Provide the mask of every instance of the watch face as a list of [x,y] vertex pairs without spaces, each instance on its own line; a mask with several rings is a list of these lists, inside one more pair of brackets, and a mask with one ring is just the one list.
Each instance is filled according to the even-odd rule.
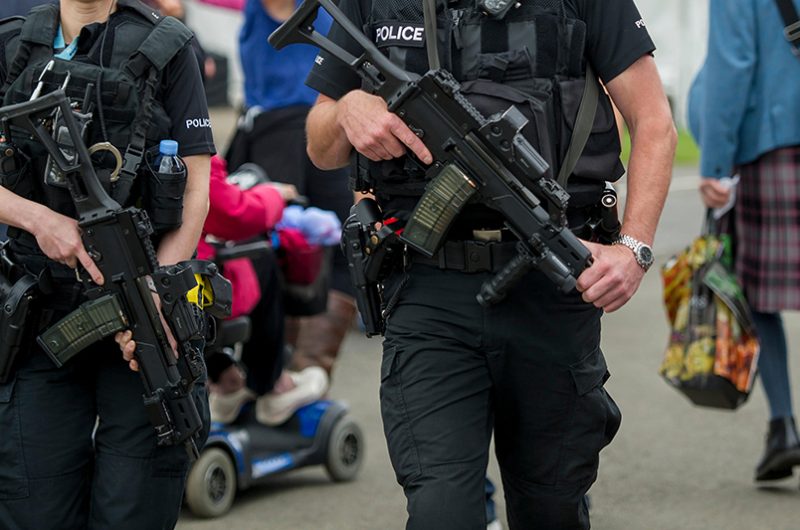
[[639,257],[643,264],[649,265],[653,262],[654,258],[652,250],[646,246],[642,246],[639,250]]

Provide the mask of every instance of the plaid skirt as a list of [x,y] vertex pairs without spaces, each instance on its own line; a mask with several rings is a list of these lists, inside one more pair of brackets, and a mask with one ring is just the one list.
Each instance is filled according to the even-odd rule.
[[735,210],[736,252],[736,269],[751,308],[760,312],[775,312],[783,310],[800,309],[800,146],[771,151],[752,163],[740,167],[740,182]]

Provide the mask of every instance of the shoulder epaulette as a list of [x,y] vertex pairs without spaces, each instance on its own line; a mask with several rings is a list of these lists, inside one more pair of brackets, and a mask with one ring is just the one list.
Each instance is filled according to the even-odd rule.
[[0,19],[0,34],[15,31],[20,29],[25,21],[25,17],[21,16],[13,16]]
[[126,8],[136,13],[154,25],[159,23],[165,17],[158,12],[158,11],[151,8],[137,0],[118,0],[116,4],[120,7]]

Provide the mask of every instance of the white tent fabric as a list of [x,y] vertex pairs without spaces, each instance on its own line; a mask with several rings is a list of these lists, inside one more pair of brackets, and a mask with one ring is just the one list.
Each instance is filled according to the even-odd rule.
[[657,47],[656,60],[669,98],[672,104],[676,120],[681,126],[686,124],[686,100],[689,88],[694,77],[703,62],[707,45],[708,11],[708,0],[635,0],[638,6]]

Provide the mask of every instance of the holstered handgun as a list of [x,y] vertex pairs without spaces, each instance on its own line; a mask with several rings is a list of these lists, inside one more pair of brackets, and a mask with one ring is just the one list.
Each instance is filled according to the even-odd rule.
[[398,246],[396,233],[383,223],[379,207],[373,199],[365,198],[351,208],[351,212],[344,225],[341,245],[347,259],[352,282],[356,290],[356,302],[364,323],[366,336],[383,335],[386,327],[381,309],[381,280],[388,276],[394,261]]
[[11,261],[4,248],[7,242],[0,244],[0,384],[6,383],[11,377],[15,361],[21,349],[25,338],[26,324],[29,318],[37,292],[38,279],[30,274],[22,273],[17,277],[13,272],[16,267]]

